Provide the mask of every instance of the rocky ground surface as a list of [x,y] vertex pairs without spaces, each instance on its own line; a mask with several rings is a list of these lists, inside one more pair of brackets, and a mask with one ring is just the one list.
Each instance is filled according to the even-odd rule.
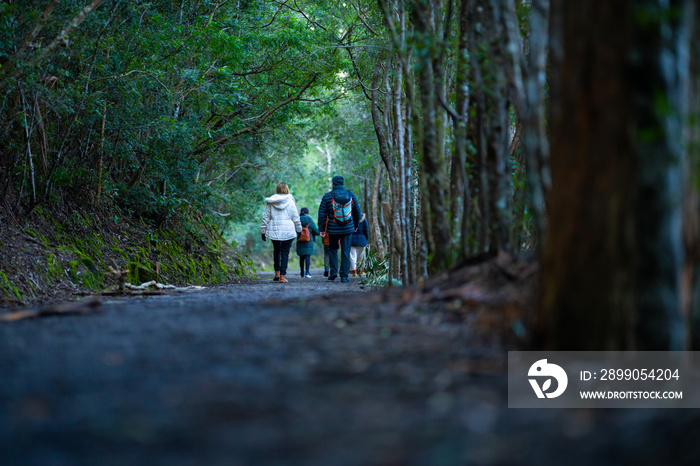
[[327,281],[316,272],[314,279],[303,279],[290,273],[290,284],[272,283],[267,273],[258,280],[197,291],[142,297],[102,297],[94,313],[0,322],[0,465],[324,465],[619,464],[700,464],[700,449],[695,446],[700,430],[697,412],[690,410],[519,410],[507,408],[506,352],[510,343],[461,309],[458,315],[439,309],[463,308],[479,290],[461,287],[459,302],[435,308],[407,292],[370,289],[355,278],[348,284]]

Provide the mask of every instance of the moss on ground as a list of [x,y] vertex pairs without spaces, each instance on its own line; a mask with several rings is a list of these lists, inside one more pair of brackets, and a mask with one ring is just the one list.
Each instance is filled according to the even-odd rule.
[[[254,271],[251,261],[236,254],[213,226],[205,221],[195,222],[190,221],[175,227],[157,229],[141,222],[135,222],[123,217],[119,219],[114,215],[100,215],[77,211],[63,217],[38,209],[32,223],[12,232],[17,239],[30,238],[31,251],[24,252],[24,258],[11,251],[3,251],[0,244],[0,257],[12,264],[21,264],[24,269],[12,274],[0,273],[0,303],[29,299],[34,296],[50,296],[53,290],[60,287],[80,291],[97,291],[115,283],[108,272],[110,266],[129,269],[127,280],[135,284],[156,280],[162,283],[209,285],[216,284],[251,275]],[[34,283],[20,278],[22,273],[40,277]]]
[[18,286],[13,283],[4,272],[0,270],[0,292],[6,299],[11,300],[22,299],[22,294],[19,290]]

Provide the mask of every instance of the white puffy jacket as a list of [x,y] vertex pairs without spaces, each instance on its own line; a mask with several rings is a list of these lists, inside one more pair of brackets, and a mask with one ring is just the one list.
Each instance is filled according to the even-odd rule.
[[298,232],[301,232],[302,228],[294,197],[290,194],[277,194],[265,199],[266,207],[260,231],[268,238],[272,240],[284,241],[296,238]]

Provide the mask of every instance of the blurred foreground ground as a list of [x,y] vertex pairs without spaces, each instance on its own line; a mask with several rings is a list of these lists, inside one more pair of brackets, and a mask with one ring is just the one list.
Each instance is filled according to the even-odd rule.
[[[269,274],[256,281],[193,292],[160,296],[103,299],[96,314],[35,319],[0,324],[0,465],[321,465],[622,464],[700,464],[700,416],[693,410],[516,410],[507,408],[506,350],[514,344],[503,329],[518,328],[520,321],[507,315],[514,299],[505,299],[512,290],[488,295],[475,284],[455,288],[445,281],[438,308],[417,295],[399,291],[370,292],[355,279],[349,284],[326,281],[317,270],[313,279],[302,279],[291,272],[289,285],[271,283]],[[496,322],[464,309],[495,301],[504,311]]]

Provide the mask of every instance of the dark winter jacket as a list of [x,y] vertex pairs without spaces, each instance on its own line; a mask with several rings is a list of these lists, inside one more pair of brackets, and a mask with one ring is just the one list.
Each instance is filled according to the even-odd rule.
[[[356,197],[351,191],[347,191],[342,184],[333,187],[332,190],[324,195],[319,207],[318,224],[321,228],[325,228],[327,218],[329,218],[327,233],[337,235],[351,234],[357,229],[360,218],[360,206]],[[352,221],[346,225],[342,225],[336,222],[333,217],[333,213],[331,205],[331,198],[341,199],[344,196],[349,196],[352,200]]]
[[314,245],[316,237],[320,236],[320,232],[314,223],[312,217],[305,214],[300,217],[302,227],[308,226],[309,231],[311,235],[311,241],[307,242],[301,242],[297,240],[297,256],[314,255]]
[[358,227],[357,231],[353,233],[351,242],[351,246],[363,247],[368,245],[369,233],[368,223],[366,219],[365,214],[363,214]]

